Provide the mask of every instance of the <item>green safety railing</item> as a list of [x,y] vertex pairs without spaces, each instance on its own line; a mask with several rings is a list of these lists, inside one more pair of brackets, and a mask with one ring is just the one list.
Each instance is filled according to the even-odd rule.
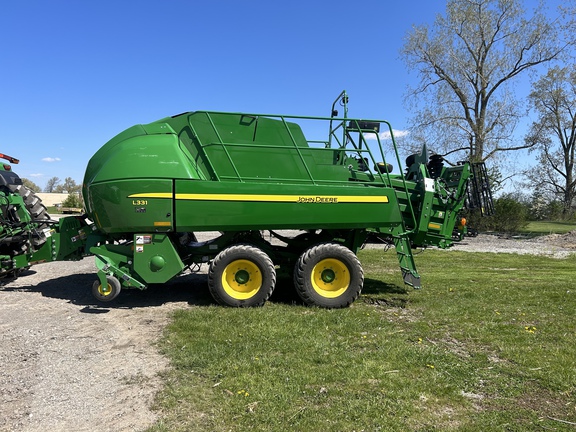
[[[332,107],[332,114],[336,114],[334,107],[338,100],[341,100],[344,107],[344,118],[333,115],[329,117],[318,117],[272,114],[260,114],[232,113],[212,111],[202,111],[207,117],[218,142],[203,143],[199,142],[200,148],[205,149],[212,146],[221,147],[233,170],[234,176],[218,174],[215,165],[207,151],[203,151],[203,155],[211,166],[216,180],[228,180],[232,179],[243,182],[263,179],[256,177],[242,176],[229,150],[234,147],[241,148],[265,148],[289,150],[295,152],[307,175],[308,179],[288,178],[269,178],[274,181],[289,181],[297,183],[326,184],[337,184],[348,183],[350,180],[339,180],[319,179],[314,177],[313,170],[309,167],[303,152],[315,152],[341,150],[344,156],[347,152],[356,153],[361,160],[366,155],[371,162],[366,167],[366,171],[355,170],[359,173],[368,173],[369,180],[362,181],[364,184],[390,187],[404,191],[406,198],[406,204],[410,215],[415,224],[416,219],[398,150],[392,129],[391,124],[385,120],[353,119],[347,117],[347,94],[343,91]],[[248,143],[228,142],[224,139],[211,115],[221,115],[248,116],[253,117],[256,121],[261,117],[281,120],[293,146],[289,146],[263,143],[252,144]],[[389,133],[396,160],[400,173],[392,179],[387,169],[384,173],[377,169],[372,170],[370,166],[377,163],[373,153],[368,144],[367,134],[375,134],[377,151],[385,167],[387,163],[380,134],[372,130],[362,130],[362,123],[377,123],[386,125]],[[306,140],[306,144],[320,144],[325,147],[305,147],[299,146],[288,124],[288,120],[324,121],[329,123],[328,140]],[[199,135],[190,121],[190,127],[196,137],[200,141]],[[358,132],[358,141],[354,140],[352,133]],[[342,164],[346,163],[346,158],[342,157],[338,162]]]

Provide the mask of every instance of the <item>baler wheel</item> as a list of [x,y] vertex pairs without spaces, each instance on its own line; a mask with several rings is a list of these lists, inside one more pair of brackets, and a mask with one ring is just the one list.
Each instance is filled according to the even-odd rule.
[[241,244],[231,246],[219,253],[210,265],[208,276],[208,285],[213,299],[222,305],[236,307],[247,307],[262,306],[271,295],[276,283],[276,272],[273,263],[267,254],[260,249],[250,245]]
[[333,243],[323,243],[310,248],[301,255],[296,264],[294,274],[294,284],[298,294],[306,304],[327,308],[340,308],[349,306],[359,295],[363,286],[364,276],[362,267],[356,255],[349,249],[341,245]]
[[93,285],[92,289],[92,293],[96,299],[102,302],[107,302],[111,301],[117,297],[120,293],[121,289],[121,285],[119,281],[115,277],[111,276],[107,276],[107,286],[104,290],[100,281],[101,280],[96,280]]

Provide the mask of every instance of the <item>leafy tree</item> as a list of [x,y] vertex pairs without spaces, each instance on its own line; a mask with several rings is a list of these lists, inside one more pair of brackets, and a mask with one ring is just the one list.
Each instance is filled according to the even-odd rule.
[[83,208],[84,204],[81,195],[78,193],[70,193],[68,197],[62,202],[62,207]]
[[495,214],[489,218],[491,218],[491,222],[490,222],[492,230],[500,232],[511,233],[517,232],[528,224],[528,206],[524,203],[520,201],[512,194],[506,194],[495,200]]
[[526,226],[529,220],[531,205],[529,198],[520,192],[506,193],[502,195],[494,200],[494,214],[489,216],[481,216],[478,211],[465,210],[463,214],[467,221],[468,227],[480,231],[492,231],[504,233],[512,233],[517,232],[522,228]]
[[458,152],[458,157],[478,161],[483,161],[502,152],[523,148],[531,143],[518,144],[514,142],[513,132],[523,112],[512,91],[512,85],[517,78],[537,66],[557,59],[573,41],[561,39],[565,36],[572,38],[574,31],[563,31],[571,14],[561,14],[553,20],[547,17],[543,1],[530,15],[523,9],[521,0],[447,0],[446,15],[438,15],[433,26],[425,25],[415,26],[408,34],[402,52],[403,59],[410,70],[415,70],[420,78],[419,84],[408,93],[407,101],[413,103],[416,113],[412,121],[412,141],[426,142],[431,149],[442,155]]
[[556,200],[553,200],[547,204],[545,211],[545,219],[554,221],[563,220],[569,220],[574,214],[565,214],[563,210],[563,206],[561,202]]
[[564,217],[570,216],[576,197],[576,66],[562,67],[555,67],[549,70],[547,74],[538,80],[535,84],[529,98],[531,106],[537,113],[537,120],[533,122],[525,141],[538,153],[539,165],[526,173],[532,185],[552,194],[560,200],[563,208],[562,212]]
[[76,184],[75,180],[74,180],[70,177],[66,177],[63,184],[59,184],[54,188],[54,192],[59,193],[70,193],[68,194],[76,193],[80,191],[80,186]]
[[23,185],[34,192],[38,192],[42,191],[42,188],[32,181],[26,178],[22,178]]
[[479,218],[477,214],[468,215],[470,227],[478,229],[480,231],[494,231],[504,233],[512,233],[517,232],[522,228],[526,226],[528,222],[529,210],[529,205],[524,197],[518,194],[510,193],[501,196],[494,201],[495,213],[488,217]]
[[61,180],[57,177],[53,177],[48,180],[48,181],[45,188],[44,187],[44,192],[51,193],[55,192],[55,189],[58,184]]

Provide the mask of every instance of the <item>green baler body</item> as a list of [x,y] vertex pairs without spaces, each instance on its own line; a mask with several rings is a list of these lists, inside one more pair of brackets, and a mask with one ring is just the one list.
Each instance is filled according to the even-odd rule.
[[[459,212],[463,206],[470,169],[469,163],[451,168],[436,165],[432,176],[428,170],[426,149],[413,157],[404,173],[389,122],[347,118],[346,96],[343,92],[345,116],[327,118],[198,111],[185,113],[128,129],[107,142],[89,161],[82,187],[88,216],[101,234],[121,242],[133,243],[135,249],[127,249],[123,259],[107,245],[89,249],[97,258],[100,282],[106,285],[106,271],[122,279],[125,286],[143,287],[158,278],[167,280],[191,264],[210,261],[221,251],[239,242],[256,244],[289,272],[304,250],[320,242],[337,242],[356,252],[371,233],[395,246],[405,282],[415,287],[421,286],[411,251],[414,246],[451,246]],[[308,231],[313,236],[288,239],[285,249],[280,249],[250,233],[291,229]],[[210,246],[182,242],[190,233],[219,230],[223,235]],[[159,234],[166,234],[155,255],[145,259],[147,244],[139,244],[136,239],[153,238]],[[387,150],[392,153],[398,168],[395,174],[385,159],[386,153],[379,131],[384,124],[390,139]],[[181,256],[166,263],[166,268],[153,270],[166,273],[148,278],[142,269],[158,266],[152,260],[165,262],[164,256]],[[306,139],[302,124],[312,136],[322,132],[323,140]]]
[[[346,307],[360,292],[364,276],[355,254],[371,234],[395,247],[405,283],[419,288],[420,280],[411,251],[413,247],[437,246],[448,247],[459,237],[455,228],[465,200],[472,164],[445,167],[440,156],[428,157],[426,149],[408,158],[406,170],[402,166],[390,124],[383,120],[356,119],[347,117],[347,96],[344,91],[332,105],[332,117],[312,117],[195,111],[131,127],[110,140],[94,154],[87,165],[83,185],[86,215],[51,221],[46,210],[14,174],[7,172],[0,176],[0,217],[0,275],[17,276],[22,268],[41,262],[78,259],[90,254],[95,256],[99,277],[92,290],[101,301],[109,301],[119,294],[120,286],[144,289],[151,283],[165,283],[188,268],[195,269],[201,263],[210,263],[209,287],[216,292],[215,300],[236,306],[245,304],[247,290],[256,290],[251,305],[263,304],[274,288],[276,270],[291,274],[298,289],[320,291],[321,301],[312,300],[307,291],[302,295],[305,302],[328,307]],[[197,241],[196,232],[219,231],[221,236],[205,241]],[[334,106],[339,101],[344,108],[344,116],[339,118]],[[269,231],[281,244],[264,237],[261,231]],[[485,178],[474,175],[484,191]],[[224,291],[233,300],[222,300]],[[397,166],[394,171],[386,156]],[[299,230],[285,235],[282,230]],[[312,259],[320,260],[313,266]]]
[[310,147],[298,123],[257,115],[193,112],[132,128],[114,138],[99,150],[89,162],[84,181],[84,192],[88,213],[102,231],[109,234],[148,231],[165,232],[335,228],[342,229],[358,229],[392,227],[402,223],[402,216],[396,193],[390,183],[386,184],[387,177],[369,175],[344,165],[340,159],[346,157],[343,148]]

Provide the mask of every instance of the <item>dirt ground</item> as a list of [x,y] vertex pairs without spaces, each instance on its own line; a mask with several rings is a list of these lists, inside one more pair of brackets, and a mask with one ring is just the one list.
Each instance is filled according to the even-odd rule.
[[[150,408],[155,394],[161,387],[160,373],[168,367],[167,360],[158,352],[156,344],[173,310],[211,304],[206,283],[205,269],[198,275],[186,275],[165,286],[151,287],[147,291],[126,290],[108,306],[97,305],[90,292],[95,276],[93,257],[77,262],[58,262],[34,266],[23,277],[0,286],[0,431],[52,431],[141,431],[155,422],[157,416]],[[454,249],[490,252],[536,253],[561,258],[576,251],[576,231],[562,236],[550,236],[536,240],[523,240],[484,236],[467,239]]]
[[97,305],[90,292],[95,276],[94,258],[87,258],[79,262],[57,262],[34,266],[23,276],[0,287],[0,431],[92,431],[140,431],[151,425],[157,417],[150,409],[154,395],[161,386],[159,373],[167,367],[167,360],[159,354],[155,345],[173,310],[210,302],[205,276],[187,275],[164,287],[151,287],[145,291],[123,291],[120,297],[106,307]]

